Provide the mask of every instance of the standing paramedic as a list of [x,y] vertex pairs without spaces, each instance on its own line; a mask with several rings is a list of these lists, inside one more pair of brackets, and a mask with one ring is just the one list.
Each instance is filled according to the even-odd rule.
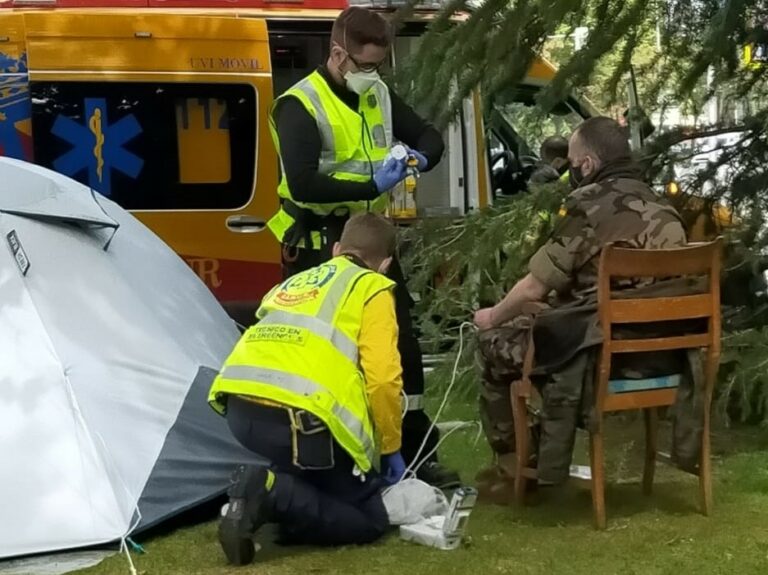
[[[402,142],[417,160],[419,171],[428,171],[440,161],[445,147],[440,132],[420,117],[381,80],[378,71],[387,61],[391,44],[391,31],[388,23],[379,13],[354,6],[343,11],[333,25],[328,62],[296,84],[276,100],[270,115],[270,127],[281,165],[281,179],[278,189],[281,208],[268,224],[282,245],[283,278],[330,260],[332,247],[339,238],[345,222],[354,214],[364,212],[385,213],[389,200],[388,191],[404,179],[406,170],[405,161],[385,160],[394,143]],[[395,260],[387,275],[396,283],[394,292],[399,333],[398,346],[402,362],[404,387],[408,409],[403,422],[403,455],[408,463],[414,459],[430,428],[430,421],[423,409],[424,376],[420,346],[414,333],[410,313],[412,303],[399,261]],[[417,472],[421,479],[439,487],[458,485],[458,475],[440,467],[435,453]],[[421,453],[429,453],[437,445],[438,435],[434,429]]]

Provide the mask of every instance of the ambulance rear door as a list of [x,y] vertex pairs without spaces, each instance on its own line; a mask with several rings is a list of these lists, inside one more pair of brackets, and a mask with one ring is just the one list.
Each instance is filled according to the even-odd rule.
[[25,13],[30,75],[35,161],[81,181],[131,211],[187,261],[229,310],[246,312],[237,319],[252,321],[252,312],[263,294],[279,280],[279,247],[265,223],[277,211],[277,163],[269,135],[267,115],[273,97],[267,32],[264,20],[132,10],[94,12],[86,11]]

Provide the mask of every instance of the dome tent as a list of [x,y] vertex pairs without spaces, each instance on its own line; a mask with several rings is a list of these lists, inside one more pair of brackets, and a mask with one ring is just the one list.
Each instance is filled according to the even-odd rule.
[[31,164],[0,157],[0,244],[0,310],[0,485],[0,558],[81,547],[123,539],[134,527],[139,531],[225,492],[233,466],[256,458],[232,438],[224,420],[205,403],[209,384],[239,336],[235,325],[197,276],[169,247],[121,207],[69,178]]

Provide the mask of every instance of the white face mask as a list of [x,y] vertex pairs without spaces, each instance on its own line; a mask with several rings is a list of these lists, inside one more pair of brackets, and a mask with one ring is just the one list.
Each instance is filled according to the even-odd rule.
[[367,72],[359,71],[354,72],[349,71],[344,74],[344,77],[347,88],[351,91],[359,95],[362,95],[374,86],[381,81],[380,77],[377,71],[371,71]]

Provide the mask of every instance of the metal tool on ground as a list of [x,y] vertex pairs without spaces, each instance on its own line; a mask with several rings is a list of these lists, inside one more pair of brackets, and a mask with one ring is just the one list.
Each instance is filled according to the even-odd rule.
[[471,487],[462,487],[454,492],[448,511],[445,515],[434,516],[414,524],[400,526],[400,536],[403,540],[410,541],[444,550],[450,550],[458,548],[461,543],[468,520],[477,498],[477,491]]

